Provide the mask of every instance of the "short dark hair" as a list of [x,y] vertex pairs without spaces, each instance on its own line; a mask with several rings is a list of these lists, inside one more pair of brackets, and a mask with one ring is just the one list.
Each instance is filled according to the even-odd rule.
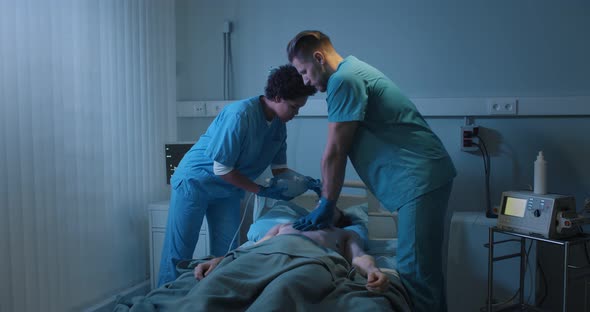
[[322,48],[324,49],[333,47],[329,37],[325,34],[320,31],[314,30],[307,30],[299,33],[288,43],[287,48],[287,54],[290,63],[296,57],[300,59],[305,59],[311,55],[314,51]]
[[298,98],[315,94],[317,91],[314,87],[305,85],[302,77],[294,66],[287,64],[288,65],[283,65],[277,68],[272,69],[269,75],[265,89],[265,96],[270,99],[273,100],[278,97],[279,99],[288,100],[294,100]]

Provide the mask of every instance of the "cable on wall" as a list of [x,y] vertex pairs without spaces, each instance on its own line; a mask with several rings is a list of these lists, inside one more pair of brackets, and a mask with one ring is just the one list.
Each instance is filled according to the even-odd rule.
[[461,127],[461,150],[467,152],[476,152],[479,150],[482,156],[484,167],[485,178],[486,216],[488,218],[497,218],[497,213],[492,208],[490,193],[490,185],[491,165],[490,156],[486,145],[483,139],[479,134],[480,127],[474,124],[472,118],[467,116],[465,118],[465,125]]
[[230,83],[231,81],[232,63],[231,58],[232,60],[231,49],[231,21],[224,21],[224,31],[223,35],[224,41],[224,55],[223,68],[224,66],[223,73],[223,97],[225,101],[231,98],[231,87]]
[[482,155],[484,165],[485,181],[486,208],[486,216],[489,218],[494,218],[496,217],[493,213],[491,202],[490,189],[490,183],[491,165],[490,158],[487,147],[482,137],[477,134],[474,136],[479,139],[480,143],[473,143],[480,151]]

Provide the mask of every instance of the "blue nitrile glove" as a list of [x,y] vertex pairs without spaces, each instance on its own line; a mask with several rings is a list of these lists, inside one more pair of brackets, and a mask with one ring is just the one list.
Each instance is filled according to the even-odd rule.
[[322,195],[322,185],[321,180],[312,178],[313,177],[306,176],[305,179],[307,186],[308,189],[314,191],[320,198]]
[[325,197],[321,197],[317,207],[310,213],[306,216],[300,218],[293,224],[293,228],[302,231],[316,230],[325,228],[330,226],[332,222],[334,211],[336,205],[336,201],[326,199]]
[[282,193],[288,189],[285,187],[278,187],[275,182],[270,184],[272,185],[266,186],[262,186],[261,184],[258,193],[255,193],[259,196],[266,197],[278,200],[290,201],[290,200],[294,198],[292,197],[284,195]]

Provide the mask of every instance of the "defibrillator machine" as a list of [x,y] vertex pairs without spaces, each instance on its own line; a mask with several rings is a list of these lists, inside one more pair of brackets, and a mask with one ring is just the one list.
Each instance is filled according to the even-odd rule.
[[497,227],[506,230],[520,233],[548,238],[562,238],[574,235],[578,232],[578,227],[574,226],[579,217],[575,210],[575,198],[572,196],[552,194],[538,194],[528,191],[508,191],[502,193],[501,208],[498,218]]

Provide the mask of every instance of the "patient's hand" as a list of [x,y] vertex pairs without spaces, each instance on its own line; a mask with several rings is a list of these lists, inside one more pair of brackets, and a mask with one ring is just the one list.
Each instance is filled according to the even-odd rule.
[[196,279],[200,281],[213,271],[218,264],[223,258],[224,257],[218,257],[197,265],[194,270],[194,275]]
[[370,291],[382,292],[386,291],[389,285],[389,280],[388,276],[384,273],[378,270],[371,272],[367,274],[367,281],[366,288]]

